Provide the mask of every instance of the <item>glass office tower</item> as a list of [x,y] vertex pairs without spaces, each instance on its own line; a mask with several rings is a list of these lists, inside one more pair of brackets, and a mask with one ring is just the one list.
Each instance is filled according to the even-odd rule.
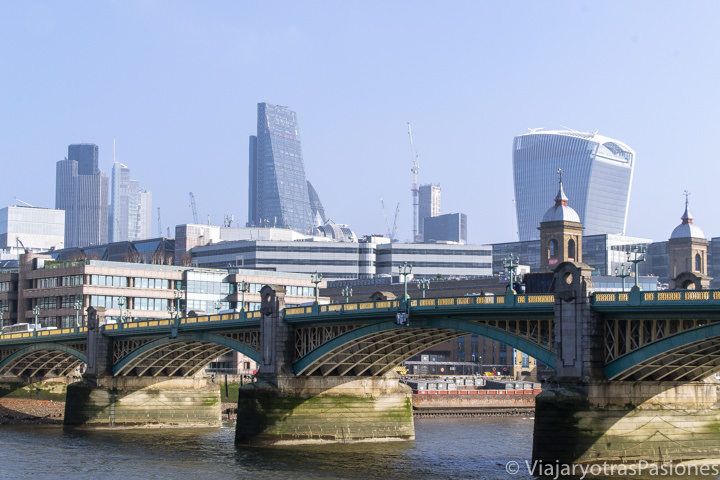
[[[316,225],[305,175],[300,139],[295,112],[285,107],[259,102],[258,109],[257,136],[250,136],[249,187],[249,203],[248,226],[288,228],[306,234]],[[316,194],[313,203],[320,204]]]
[[98,170],[98,146],[93,144],[76,144],[68,146],[68,158],[56,163],[56,209],[65,210],[65,235],[64,244],[66,248],[87,246],[107,243],[108,233],[108,205],[109,181],[104,172]]
[[577,212],[584,227],[584,235],[617,234],[624,235],[636,152],[623,143],[597,134],[571,131],[544,131],[515,136],[513,148],[513,168],[519,241],[535,240],[540,237],[538,228],[545,212],[552,203],[557,192],[558,168],[563,170],[563,185],[571,207]]

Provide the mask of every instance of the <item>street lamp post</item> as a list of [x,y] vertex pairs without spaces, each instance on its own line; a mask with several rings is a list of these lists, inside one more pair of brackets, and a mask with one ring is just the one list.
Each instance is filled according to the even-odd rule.
[[182,296],[182,290],[181,290],[177,288],[174,290],[174,294],[176,303],[175,311],[175,315],[176,321],[179,317],[180,307],[180,300]]
[[403,283],[404,281],[404,296],[403,298],[406,302],[410,298],[407,291],[407,277],[411,274],[412,270],[412,265],[410,265],[405,261],[399,268],[399,274],[404,277]]
[[124,319],[124,313],[123,308],[126,302],[125,301],[124,297],[118,297],[117,304],[118,304],[120,308],[120,312],[119,323],[123,323]]
[[220,300],[216,300],[214,303],[214,307],[216,310],[216,314],[218,314],[222,303]]
[[242,296],[241,311],[244,312],[245,310],[245,294],[248,290],[248,286],[249,284],[243,280],[244,281],[241,281],[239,289],[242,294]]
[[513,293],[516,293],[514,286],[516,275],[517,270],[519,263],[519,257],[514,257],[512,253],[509,256],[503,259],[503,266],[508,272],[510,280],[508,290]]
[[0,331],[4,326],[3,313],[5,312],[0,311]]
[[315,286],[315,305],[319,305],[319,290],[318,286],[320,282],[321,284],[322,278],[322,274],[316,271],[315,273],[311,275],[312,280],[311,281]]
[[622,278],[622,291],[625,292],[626,285],[625,280],[627,277],[631,276],[629,268],[628,269],[626,274],[625,265],[626,264],[622,263],[620,271],[616,266],[615,272],[615,276],[618,277]]
[[426,298],[426,290],[430,288],[430,280],[428,279],[420,279],[418,282],[417,287],[422,290],[422,298]]
[[347,286],[344,286],[341,292],[342,294],[345,298],[346,303],[349,303],[349,297],[353,295],[353,291],[351,287]]
[[638,264],[646,260],[645,254],[646,252],[644,247],[641,251],[637,245],[635,245],[632,250],[632,252],[627,252],[627,258],[628,262],[632,262],[634,264],[635,284],[634,289],[639,290],[640,288],[638,283],[639,279],[638,272]]
[[35,319],[35,331],[39,330],[38,316],[40,312],[40,308],[37,304],[33,309],[32,311],[34,315]]
[[76,311],[76,327],[80,327],[80,325],[79,312],[82,306],[81,300],[77,299],[74,303],[74,308]]

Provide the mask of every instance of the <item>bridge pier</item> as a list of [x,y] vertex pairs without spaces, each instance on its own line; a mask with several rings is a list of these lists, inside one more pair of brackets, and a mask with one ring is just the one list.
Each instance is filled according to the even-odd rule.
[[611,382],[605,381],[573,386],[566,384],[545,391],[536,398],[536,407],[533,449],[533,460],[548,464],[553,463],[567,464],[636,463],[642,460],[652,463],[675,463],[683,461],[720,459],[720,411],[717,407],[716,384],[700,382]]
[[[555,272],[556,297],[553,342],[556,377],[550,381],[552,386],[537,396],[533,445],[533,461],[543,464],[636,463],[641,460],[660,463],[720,459],[720,411],[717,407],[717,386],[711,383],[699,382],[643,381],[607,381],[604,372],[604,319],[591,309],[589,293],[592,289],[591,269],[583,264],[567,262],[558,266]],[[632,289],[628,302],[639,302],[641,291]]]
[[64,425],[73,427],[87,428],[188,427],[217,427],[221,425],[220,386],[201,377],[123,376],[114,376],[112,372],[113,358],[110,338],[103,336],[100,326],[104,324],[104,307],[89,307],[88,312],[88,327],[87,368],[81,381],[67,386]]
[[285,305],[283,288],[266,286],[262,289],[261,352],[262,357],[256,383],[247,385],[239,390],[236,443],[256,445],[286,445],[291,444],[376,442],[414,440],[414,427],[412,415],[412,390],[399,382],[394,373],[382,377],[310,376],[295,376],[292,367],[294,356],[294,334],[291,326],[283,321],[282,315]]
[[68,386],[67,391],[64,425],[83,428],[99,428],[176,427],[180,428],[203,427],[221,427],[221,414],[220,387],[202,377],[169,378],[165,377],[102,377],[92,380],[86,379]]

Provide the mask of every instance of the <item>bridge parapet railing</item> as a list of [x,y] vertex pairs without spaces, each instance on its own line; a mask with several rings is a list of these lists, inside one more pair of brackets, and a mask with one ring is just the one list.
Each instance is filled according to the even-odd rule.
[[[203,324],[227,321],[248,320],[261,319],[261,311],[247,311],[231,313],[199,316],[179,317],[179,325],[186,325]],[[176,319],[153,319],[119,323],[105,324],[105,330],[116,330],[170,326],[174,325]]]
[[[506,296],[474,296],[452,297],[409,299],[410,308],[439,308],[476,305],[480,306],[505,305],[503,306],[554,304],[555,298],[553,294],[529,294],[525,295],[516,295],[514,303],[506,302]],[[285,316],[302,315],[307,315],[315,313],[323,314],[340,313],[346,312],[355,313],[372,310],[379,310],[398,309],[401,304],[401,300],[385,300],[383,301],[366,302],[294,307],[285,309]]]
[[21,339],[28,338],[41,338],[62,335],[82,334],[87,332],[87,327],[69,327],[71,328],[54,329],[45,329],[21,332],[15,332],[2,334],[0,332],[0,341]]
[[[641,292],[640,297],[642,303],[655,303],[660,304],[674,302],[716,302],[720,303],[720,291],[716,290],[675,290],[671,291],[657,291]],[[593,303],[599,304],[604,303],[628,302],[629,298],[629,294],[620,292],[598,292],[593,294]]]

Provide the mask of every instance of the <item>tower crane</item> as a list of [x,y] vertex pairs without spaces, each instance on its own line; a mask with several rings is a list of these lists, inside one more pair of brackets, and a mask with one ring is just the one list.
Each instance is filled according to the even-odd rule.
[[197,214],[195,198],[193,192],[190,192],[189,195],[191,204],[190,205],[192,209],[194,223],[197,224],[199,223]]
[[419,241],[418,234],[418,221],[419,191],[418,184],[419,162],[419,157],[414,147],[414,146],[410,123],[408,121],[408,132],[410,141],[411,153],[411,157],[413,162],[413,166],[411,170],[413,174],[413,181],[411,190],[413,198],[413,242]]
[[397,230],[397,225],[399,213],[399,203],[397,204],[394,219],[392,226],[390,225],[383,198],[380,197],[382,208],[382,212],[386,223],[387,231],[387,237],[391,239],[391,243],[396,242],[395,237]]

